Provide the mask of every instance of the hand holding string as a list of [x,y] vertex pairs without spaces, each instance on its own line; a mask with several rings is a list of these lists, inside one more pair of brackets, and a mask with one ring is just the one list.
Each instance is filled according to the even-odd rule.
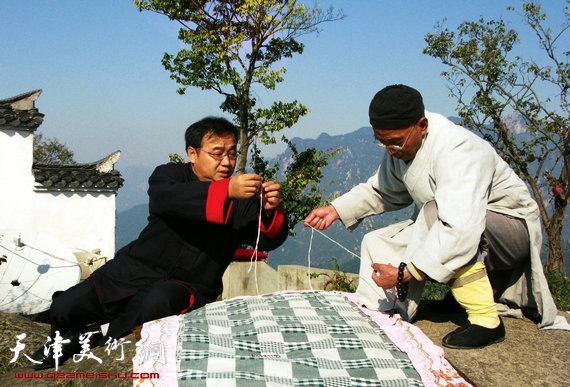
[[245,174],[237,175],[231,178],[228,189],[228,197],[234,199],[244,199],[253,197],[261,185],[262,181],[262,177],[260,175],[249,173],[251,174]]
[[305,227],[311,227],[317,230],[322,230],[326,229],[336,220],[340,218],[334,206],[330,205],[328,206],[322,207],[315,209],[305,218],[304,223]]

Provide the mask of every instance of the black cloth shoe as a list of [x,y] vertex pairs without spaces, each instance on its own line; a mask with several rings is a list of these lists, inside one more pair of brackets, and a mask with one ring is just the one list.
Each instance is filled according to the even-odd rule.
[[[29,361],[30,366],[35,370],[42,370],[51,368],[55,368],[56,365],[54,356],[53,355],[53,348],[49,347],[47,355],[44,352],[44,346],[41,346],[30,358],[36,362]],[[74,354],[63,352],[62,350],[62,355],[58,359],[58,366],[60,366]]]
[[442,341],[443,346],[456,349],[468,349],[481,348],[494,343],[503,342],[505,335],[505,326],[500,318],[500,324],[495,328],[486,328],[479,325],[468,323],[462,326],[445,336]]
[[427,303],[428,308],[433,312],[442,314],[445,313],[456,313],[464,310],[454,297],[451,291],[448,291],[442,300],[434,300]]

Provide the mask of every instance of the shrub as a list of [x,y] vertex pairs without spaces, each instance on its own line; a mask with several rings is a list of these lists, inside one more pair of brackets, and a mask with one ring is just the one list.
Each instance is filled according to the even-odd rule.
[[340,267],[336,258],[332,258],[330,261],[334,263],[335,267],[335,272],[331,275],[324,273],[311,273],[311,278],[316,278],[322,275],[327,277],[330,279],[325,283],[324,290],[337,291],[353,293],[356,291],[356,287],[354,284],[354,280],[349,279],[346,273],[346,267],[341,271]]
[[436,282],[430,281],[426,281],[421,297],[422,300],[442,300],[449,289],[448,285]]
[[546,271],[545,274],[551,293],[558,310],[565,311],[570,310],[570,279],[565,275],[561,273],[553,271]]

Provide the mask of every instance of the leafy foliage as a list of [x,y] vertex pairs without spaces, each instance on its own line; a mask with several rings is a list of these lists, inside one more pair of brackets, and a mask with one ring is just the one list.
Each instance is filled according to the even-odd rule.
[[434,281],[426,281],[422,292],[421,299],[424,300],[442,300],[449,289],[449,285],[439,283]]
[[565,275],[555,271],[546,271],[545,275],[547,279],[551,293],[558,310],[565,311],[570,310],[570,279]]
[[330,275],[326,273],[311,273],[311,278],[317,278],[320,276],[324,276],[330,279],[325,283],[324,290],[337,291],[353,293],[356,292],[356,287],[354,284],[354,280],[349,280],[345,269],[341,270],[338,262],[336,258],[332,258],[330,261],[334,264],[335,268],[334,274]]
[[[275,143],[278,132],[295,125],[301,117],[308,113],[308,109],[298,101],[286,102],[280,101],[272,103],[270,107],[259,107],[253,95],[255,86],[274,91],[277,84],[283,81],[286,68],[277,66],[277,62],[303,52],[305,46],[296,39],[303,34],[318,32],[321,23],[342,19],[343,14],[330,9],[323,11],[317,6],[310,8],[296,0],[217,0],[213,1],[199,0],[134,0],[140,11],[146,10],[165,15],[180,24],[179,39],[185,46],[175,55],[166,53],[161,62],[171,74],[171,78],[182,86],[177,91],[183,95],[188,87],[197,87],[203,90],[213,90],[225,97],[220,106],[221,110],[233,114],[239,130],[239,154],[235,172],[244,173],[250,148],[259,138],[265,145]],[[297,193],[310,194],[316,192],[316,186],[303,189],[314,181],[315,174],[308,168],[302,168],[299,162],[318,166],[330,156],[315,152],[295,153],[297,169],[288,173],[298,173],[291,181],[307,183],[302,189],[292,188]],[[251,156],[255,161],[254,169],[260,170],[257,165],[265,165],[259,150],[252,149]],[[302,219],[301,213],[296,213],[292,219]]]
[[[252,163],[254,168],[254,172],[263,176],[268,180],[273,180],[281,184],[282,201],[289,224],[293,226],[303,219],[315,208],[320,206],[323,202],[323,192],[318,190],[318,186],[319,182],[323,176],[322,168],[328,164],[328,159],[333,157],[341,151],[340,149],[325,151],[321,151],[311,147],[301,152],[298,151],[295,145],[285,138],[283,138],[293,153],[291,163],[286,167],[284,180],[280,180],[277,175],[280,167],[278,163],[270,167],[266,161],[261,158],[259,149],[255,146],[252,155]],[[290,235],[295,235],[292,226],[289,231]]]
[[44,138],[42,133],[35,135],[33,149],[33,157],[34,163],[45,164],[76,164],[73,158],[74,154],[73,151],[69,150],[66,145],[61,143],[55,138]]
[[[513,50],[518,42],[518,32],[509,28],[503,20],[486,21],[482,19],[461,23],[455,32],[443,28],[442,24],[437,24],[435,33],[426,34],[427,46],[423,52],[438,59],[450,68],[442,74],[449,84],[450,93],[458,102],[457,109],[463,125],[479,133],[494,146],[502,157],[529,186],[539,207],[541,217],[548,239],[547,268],[562,272],[564,268],[564,258],[561,239],[564,215],[570,194],[570,137],[569,133],[570,109],[568,102],[568,91],[570,87],[570,51],[560,52],[558,45],[570,26],[570,13],[567,5],[564,10],[565,22],[556,32],[545,26],[548,17],[537,3],[523,2],[521,15],[525,23],[534,31],[545,57],[540,63],[533,59],[527,60],[513,54]],[[518,143],[515,137],[515,131],[508,118],[514,116],[523,121],[529,139]]]
[[175,163],[185,163],[186,161],[182,155],[175,153],[170,153],[169,156],[169,161]]
[[275,141],[273,133],[293,125],[309,111],[296,101],[290,103],[278,102],[270,108],[255,108],[256,100],[252,96],[252,87],[256,84],[271,90],[284,80],[285,68],[272,68],[279,60],[303,53],[304,45],[296,40],[300,35],[317,31],[321,23],[340,19],[343,15],[329,10],[324,12],[318,7],[312,9],[296,1],[270,0],[228,0],[208,1],[145,0],[134,2],[142,10],[148,10],[166,15],[180,24],[179,39],[189,47],[181,49],[176,55],[165,54],[162,63],[171,74],[171,78],[181,85],[177,92],[182,93],[190,86],[218,92],[226,98],[220,108],[235,115],[240,126],[240,148],[242,153],[238,162],[238,172],[243,172],[249,146],[258,135],[263,141]]

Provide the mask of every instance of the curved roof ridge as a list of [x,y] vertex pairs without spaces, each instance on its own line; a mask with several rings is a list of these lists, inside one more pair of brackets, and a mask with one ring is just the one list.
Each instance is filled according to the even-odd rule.
[[16,96],[5,99],[0,100],[0,105],[11,105],[13,109],[18,110],[28,110],[34,108],[34,102],[44,90],[40,89],[36,89],[31,91],[20,94]]
[[85,163],[34,163],[32,168],[53,169],[94,169],[101,173],[105,173],[109,172],[113,169],[114,165],[118,160],[122,151],[118,150],[114,152],[97,161]]
[[35,163],[32,168],[33,175],[38,187],[49,190],[99,190],[101,189],[117,191],[123,184],[124,180],[119,172],[113,168],[119,157],[121,152],[117,151],[96,162],[77,164],[45,164]]

